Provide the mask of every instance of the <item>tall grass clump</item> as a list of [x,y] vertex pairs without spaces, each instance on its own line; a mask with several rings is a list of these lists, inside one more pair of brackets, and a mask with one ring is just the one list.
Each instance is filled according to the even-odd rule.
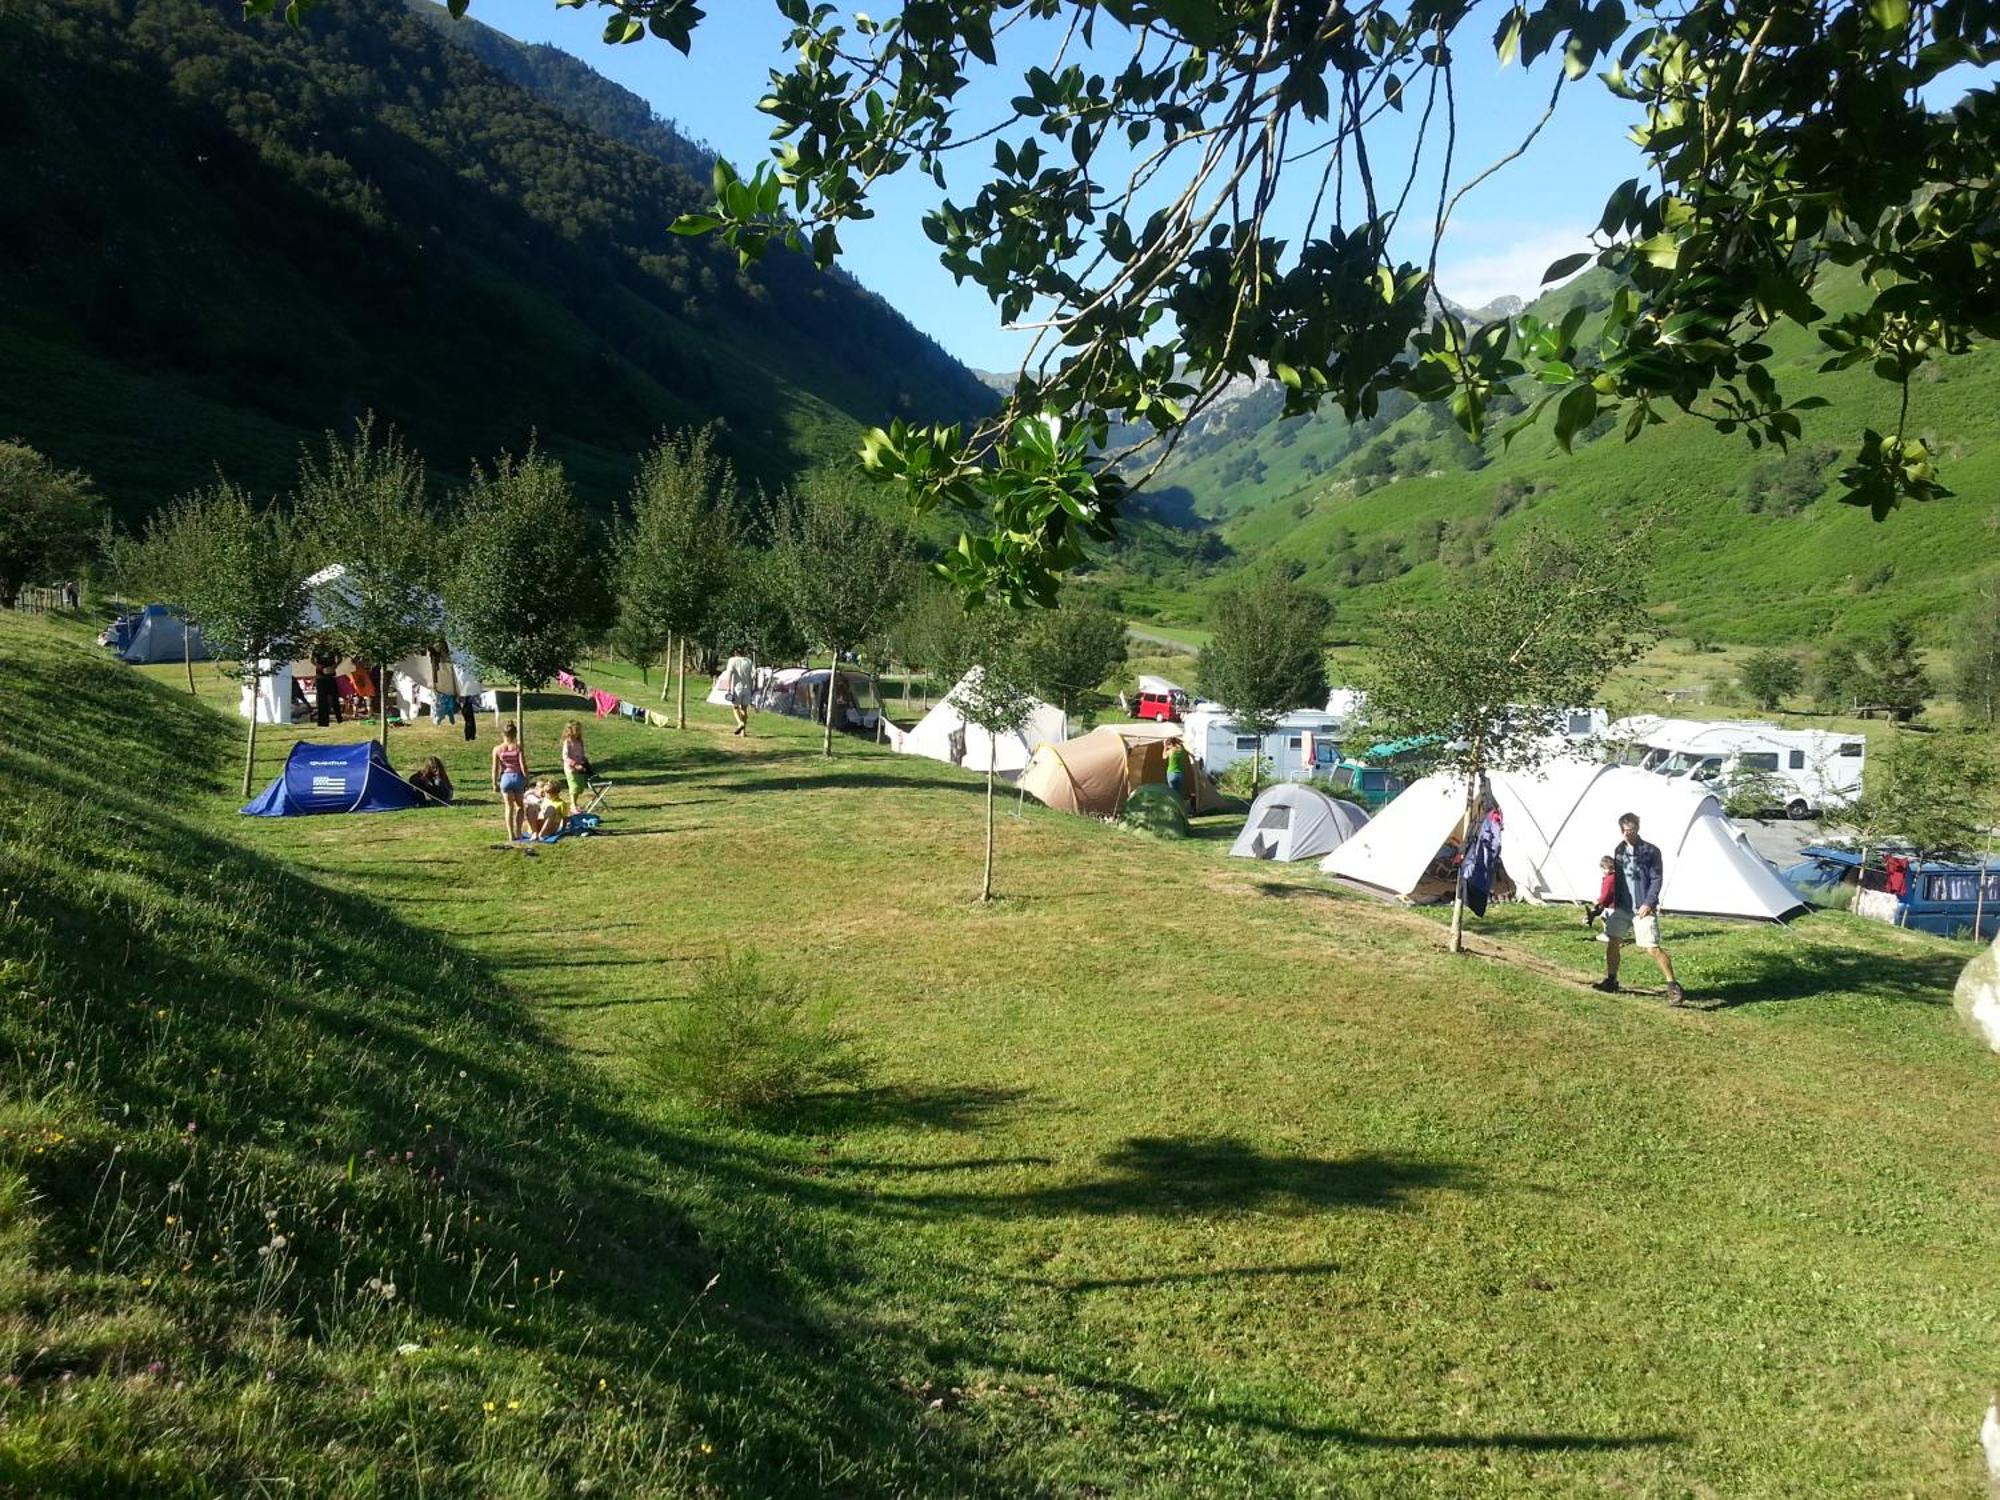
[[774,968],[760,953],[750,951],[713,960],[686,999],[640,1040],[636,1055],[642,1074],[665,1091],[715,1113],[738,1117],[776,1115],[827,1089],[863,1084],[870,1072],[868,1058],[837,1021],[838,999]]

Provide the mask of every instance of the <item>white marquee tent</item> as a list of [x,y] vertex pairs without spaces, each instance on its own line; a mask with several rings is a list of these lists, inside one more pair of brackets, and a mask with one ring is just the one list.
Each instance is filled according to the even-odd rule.
[[[271,663],[258,688],[256,712],[260,722],[290,722],[293,698],[292,683],[295,676],[311,679],[311,661],[301,660]],[[418,698],[417,687],[434,692],[436,684],[428,654],[420,651],[388,667],[388,678],[406,707],[406,713],[413,713]],[[474,659],[460,648],[448,647],[458,684],[458,697],[477,700],[484,692]],[[341,587],[347,569],[335,563],[304,580],[315,597],[329,589]],[[316,597],[309,601],[304,619],[307,636],[324,629],[327,619]],[[239,715],[251,717],[251,687],[246,683],[239,693]],[[351,671],[352,663],[343,659],[339,671]]]
[[[1502,865],[1522,898],[1542,902],[1594,902],[1601,883],[1600,859],[1618,843],[1618,817],[1628,811],[1640,816],[1642,835],[1662,850],[1665,877],[1661,905],[1666,911],[1783,921],[1804,905],[1769,862],[1758,855],[1708,791],[1630,768],[1564,758],[1532,771],[1494,772],[1488,786],[1503,815]],[[1322,871],[1399,896],[1411,894],[1445,845],[1459,835],[1466,804],[1464,780],[1441,773],[1416,782],[1322,863]]]
[[1279,783],[1266,788],[1252,805],[1245,827],[1228,852],[1232,856],[1291,862],[1324,856],[1365,827],[1370,819],[1365,809],[1300,783]]
[[1060,744],[1069,738],[1066,716],[1056,707],[1036,700],[1018,729],[995,736],[964,718],[964,695],[976,687],[981,669],[976,666],[909,731],[896,737],[896,749],[982,772],[1017,773],[1025,769],[1041,744]]

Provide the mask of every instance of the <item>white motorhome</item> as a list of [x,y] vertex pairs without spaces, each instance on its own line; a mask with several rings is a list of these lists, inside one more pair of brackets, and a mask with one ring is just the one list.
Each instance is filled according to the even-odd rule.
[[1345,721],[1341,715],[1315,710],[1297,710],[1281,716],[1275,728],[1262,737],[1236,724],[1228,708],[1203,701],[1188,712],[1183,723],[1183,740],[1211,777],[1260,752],[1273,766],[1275,779],[1301,781],[1328,775],[1339,761],[1339,737]]
[[1818,730],[1794,730],[1763,722],[1683,720],[1641,715],[1612,723],[1603,735],[1613,760],[1660,774],[1722,788],[1755,778],[1772,789],[1771,803],[1795,820],[1847,805],[1860,795],[1866,754],[1864,737]]

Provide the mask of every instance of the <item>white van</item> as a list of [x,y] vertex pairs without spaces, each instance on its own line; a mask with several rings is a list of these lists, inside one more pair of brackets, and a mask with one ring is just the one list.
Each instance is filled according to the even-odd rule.
[[1668,776],[1712,785],[1720,792],[1732,784],[1755,779],[1770,787],[1772,804],[1797,820],[1847,805],[1861,794],[1866,752],[1864,737],[1818,730],[1793,730],[1762,722],[1681,720],[1644,715],[1615,722],[1604,732],[1614,760]]

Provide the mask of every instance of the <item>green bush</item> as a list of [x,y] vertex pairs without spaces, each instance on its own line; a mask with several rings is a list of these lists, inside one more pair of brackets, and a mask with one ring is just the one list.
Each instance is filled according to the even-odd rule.
[[837,1001],[793,977],[774,971],[759,953],[720,957],[708,966],[696,986],[652,1032],[639,1040],[635,1056],[644,1075],[667,1091],[723,1115],[748,1116],[778,1112],[828,1088],[865,1082],[870,1064],[853,1039],[835,1024]]
[[1121,824],[1128,829],[1165,838],[1187,838],[1190,831],[1187,815],[1179,799],[1164,785],[1150,784],[1138,788],[1128,800],[1121,816]]

